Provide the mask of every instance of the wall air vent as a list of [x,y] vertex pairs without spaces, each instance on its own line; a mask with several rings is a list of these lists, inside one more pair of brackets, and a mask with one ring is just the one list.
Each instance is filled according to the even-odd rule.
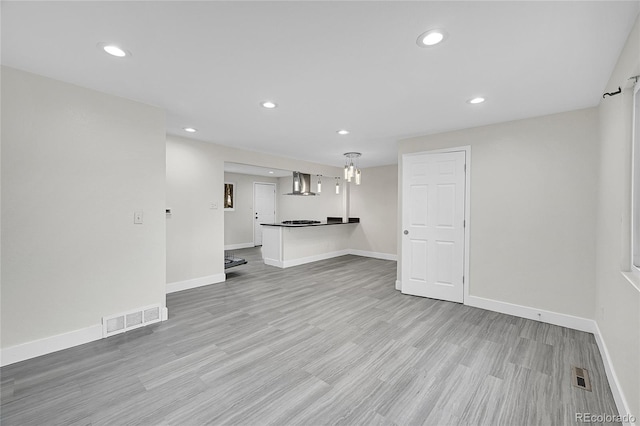
[[106,332],[110,334],[114,334],[121,331],[124,331],[125,325],[124,316],[119,316],[117,317],[113,317],[106,320],[106,322],[103,318],[103,324],[106,324]]
[[103,327],[103,338],[107,337],[161,321],[161,309],[159,305],[153,305],[114,315],[107,317],[103,317],[102,321]]
[[591,383],[590,380],[588,370],[579,367],[571,366],[571,373],[572,385],[579,388],[589,391],[592,391]]

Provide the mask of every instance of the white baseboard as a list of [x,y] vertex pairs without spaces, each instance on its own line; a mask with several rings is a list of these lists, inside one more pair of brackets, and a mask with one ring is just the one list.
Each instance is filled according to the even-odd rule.
[[466,296],[464,302],[465,305],[471,306],[524,318],[534,320],[596,334],[597,331],[593,320],[575,316],[553,312],[526,306],[488,299],[476,296]]
[[166,288],[166,292],[167,294],[189,289],[195,288],[225,281],[226,279],[226,274],[221,273],[219,274],[211,275],[188,280],[170,283],[167,283]]
[[252,248],[255,246],[253,242],[248,242],[250,243],[242,243],[226,245],[224,246],[224,250],[234,250],[246,248]]
[[[622,416],[631,415],[630,409],[621,387],[610,357],[609,352],[600,332],[597,322],[594,321],[595,330],[594,334],[604,365],[606,374],[614,399],[618,412]],[[628,426],[635,426],[637,423],[623,422],[623,425]],[[636,415],[640,415],[640,413],[633,413]]]
[[102,323],[89,327],[33,341],[2,349],[0,353],[0,366],[4,366],[62,350],[94,341],[102,339]]
[[281,261],[273,259],[265,258],[263,260],[265,264],[282,268],[286,268],[314,262],[327,259],[346,255],[350,254],[350,250],[347,249],[315,255],[302,258]]
[[284,268],[284,266],[283,262],[278,260],[267,258],[263,258],[263,261],[266,265],[273,266],[281,268]]
[[275,259],[263,258],[263,260],[266,265],[275,266],[281,268],[286,268],[327,259],[351,254],[352,255],[375,258],[380,259],[397,261],[397,255],[359,250],[351,249],[342,250],[315,255],[302,258],[280,261]]
[[[10,347],[0,350],[0,367],[12,364],[37,357],[102,339],[103,337],[103,324],[96,325],[77,330],[32,341]],[[168,308],[160,307],[161,321],[166,321],[168,318]]]
[[402,282],[400,280],[396,280],[395,283],[395,289],[401,291],[402,287]]
[[314,262],[324,260],[349,254],[349,249],[344,249],[346,250],[341,250],[332,252],[324,253],[307,257],[297,259],[287,260],[283,261],[283,268],[291,267]]
[[353,249],[349,249],[349,254],[360,256],[380,259],[384,260],[388,260],[397,261],[397,255],[386,253],[366,251]]

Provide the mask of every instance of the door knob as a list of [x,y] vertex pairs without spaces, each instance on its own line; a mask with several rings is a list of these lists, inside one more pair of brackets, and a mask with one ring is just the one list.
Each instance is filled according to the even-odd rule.
[[409,233],[409,231],[408,230],[404,230],[404,235],[408,235]]

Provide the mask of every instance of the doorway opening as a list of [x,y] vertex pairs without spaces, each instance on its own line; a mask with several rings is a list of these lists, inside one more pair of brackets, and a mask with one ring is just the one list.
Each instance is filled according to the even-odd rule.
[[254,182],[254,200],[253,204],[254,208],[254,246],[262,246],[262,223],[275,223],[276,213],[276,185],[272,183],[268,183]]

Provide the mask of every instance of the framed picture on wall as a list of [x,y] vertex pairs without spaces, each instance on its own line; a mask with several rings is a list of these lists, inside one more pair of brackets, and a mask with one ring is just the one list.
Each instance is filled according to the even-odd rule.
[[224,211],[234,211],[235,193],[234,191],[235,187],[235,183],[229,182],[224,182]]

